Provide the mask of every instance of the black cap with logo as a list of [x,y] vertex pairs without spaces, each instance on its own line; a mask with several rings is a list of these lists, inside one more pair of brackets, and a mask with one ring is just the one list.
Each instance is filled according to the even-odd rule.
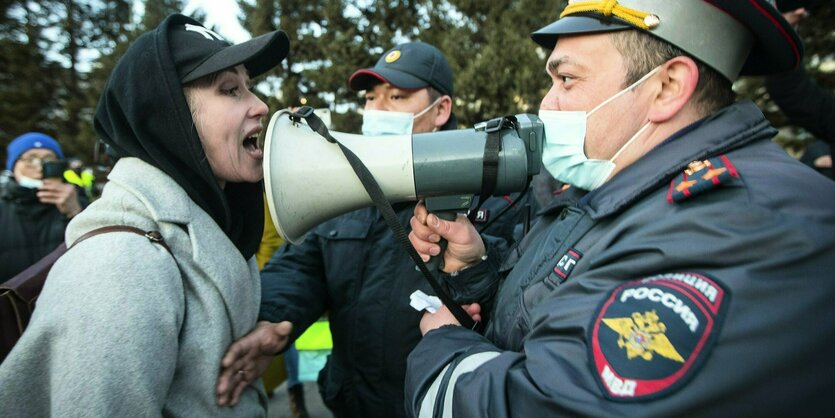
[[412,42],[399,45],[386,52],[377,62],[374,67],[359,70],[352,74],[348,81],[350,88],[355,91],[366,90],[382,82],[388,83],[398,88],[409,90],[418,89],[430,86],[445,95],[453,95],[453,79],[452,70],[448,62],[440,50],[431,45],[421,42]]
[[239,44],[233,45],[216,33],[206,28],[196,20],[180,15],[173,15],[168,20],[166,25],[169,32],[169,44],[181,83],[185,84],[210,74],[242,64],[246,66],[251,79],[278,65],[286,56],[289,50],[288,36],[283,31],[273,31]]

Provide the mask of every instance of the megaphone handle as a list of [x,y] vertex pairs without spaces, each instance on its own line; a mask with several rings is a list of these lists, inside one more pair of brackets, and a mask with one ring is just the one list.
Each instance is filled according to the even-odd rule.
[[[441,238],[438,244],[440,247],[439,255],[435,256],[431,256],[429,261],[425,263],[429,271],[434,273],[443,268],[444,253],[448,245],[447,239]],[[449,221],[454,221],[457,217],[457,211],[440,211],[432,213],[441,219]]]

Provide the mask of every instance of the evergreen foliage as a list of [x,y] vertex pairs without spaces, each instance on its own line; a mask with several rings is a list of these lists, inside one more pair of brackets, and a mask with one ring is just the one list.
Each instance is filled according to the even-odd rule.
[[[254,36],[277,29],[286,31],[291,41],[291,52],[282,66],[261,77],[258,89],[273,110],[305,104],[332,109],[335,130],[358,133],[361,123],[362,96],[349,90],[346,80],[355,70],[372,66],[381,53],[399,43],[418,40],[436,45],[448,56],[455,75],[455,112],[462,128],[499,115],[536,111],[550,80],[543,74],[547,52],[537,47],[528,37],[532,31],[556,19],[565,2],[553,0],[548,7],[535,0],[309,0],[305,2],[286,0],[237,0],[242,10],[238,17],[244,28]],[[15,1],[3,0],[0,7],[0,158],[10,140],[27,131],[41,131],[58,137],[67,154],[90,162],[96,137],[91,121],[101,90],[115,62],[133,39],[145,30],[155,27],[167,14],[183,11],[185,0],[71,0]],[[804,64],[821,86],[835,89],[835,31],[830,22],[835,21],[835,5],[826,4],[812,17],[803,21],[799,31],[807,47]],[[760,78],[745,78],[734,85],[740,96],[756,101],[776,126],[786,128],[787,120],[769,100]],[[778,141],[790,150],[801,147],[808,134],[784,128]],[[140,17],[133,14],[136,2],[145,7]],[[202,20],[200,9],[192,17]]]

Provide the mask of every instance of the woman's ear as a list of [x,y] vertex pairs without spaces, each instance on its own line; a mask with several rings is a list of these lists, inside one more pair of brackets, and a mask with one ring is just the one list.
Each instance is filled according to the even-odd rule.
[[679,56],[671,59],[662,65],[658,75],[661,85],[653,100],[648,117],[651,122],[658,123],[666,122],[680,113],[691,99],[698,83],[699,77],[698,67],[693,59],[683,56]]
[[439,102],[436,107],[435,114],[434,125],[439,131],[441,127],[446,124],[450,117],[451,113],[451,109],[452,105],[450,96],[446,95],[441,97]]

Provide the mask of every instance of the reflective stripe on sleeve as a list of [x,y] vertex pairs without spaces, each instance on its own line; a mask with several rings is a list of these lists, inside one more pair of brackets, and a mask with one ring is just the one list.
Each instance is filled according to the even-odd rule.
[[419,414],[419,418],[432,418],[434,410],[434,407],[440,386],[447,371],[452,363],[450,363],[441,371],[428,390],[421,403]]
[[452,408],[454,388],[455,384],[460,376],[464,374],[472,371],[488,361],[500,355],[500,352],[483,352],[468,356],[462,360],[450,371],[448,370],[452,364],[446,366],[438,376],[430,387],[421,404],[419,418],[429,418],[435,415],[434,407],[436,403],[437,398],[446,375],[450,374],[448,381],[444,388],[444,398],[442,416],[446,418],[452,416]]

